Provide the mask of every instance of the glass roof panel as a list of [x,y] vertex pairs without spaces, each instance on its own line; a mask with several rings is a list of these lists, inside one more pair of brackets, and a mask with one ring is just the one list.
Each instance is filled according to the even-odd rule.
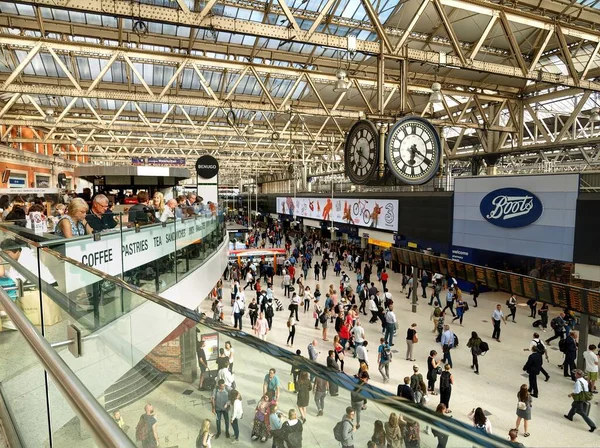
[[18,15],[18,12],[15,4],[3,2],[0,2],[0,11],[1,13]]
[[35,14],[34,10],[32,6],[28,5],[17,4],[16,6],[18,11],[20,15],[29,16],[35,16]]

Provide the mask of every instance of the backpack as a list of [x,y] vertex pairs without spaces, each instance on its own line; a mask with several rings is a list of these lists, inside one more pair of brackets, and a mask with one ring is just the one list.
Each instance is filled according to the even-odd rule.
[[319,317],[319,322],[323,324],[327,321],[327,316],[325,312],[323,312]]
[[343,442],[343,432],[344,420],[337,422],[333,429],[333,432],[335,440],[339,442]]
[[440,380],[440,390],[443,389],[448,389],[451,387],[450,380],[450,376],[451,376],[450,372],[446,371],[445,371],[441,373]]
[[456,334],[454,334],[454,339],[452,347],[458,347],[459,343],[459,340]]
[[550,323],[552,329],[554,330],[558,330],[560,327],[559,319],[560,318],[556,317],[552,319]]
[[135,435],[136,433],[136,441],[144,441],[148,438],[149,432],[149,430],[147,422],[145,418],[145,414],[141,415],[137,425],[136,428]]
[[442,313],[440,308],[438,307],[437,306],[434,310],[434,317],[438,318],[441,314]]
[[558,344],[560,352],[566,353],[566,339],[561,339],[560,341],[559,339],[559,344]]
[[385,344],[383,347],[381,354],[381,360],[384,361],[388,361],[391,357],[391,351],[389,345]]
[[268,303],[270,304],[267,304],[266,311],[265,310],[266,317],[272,317],[274,316],[274,312],[272,304]]
[[406,427],[405,440],[408,441],[418,441],[419,439],[419,432],[418,427],[415,423],[411,425],[407,425]]
[[535,341],[536,343],[537,349],[537,353],[544,354],[545,354],[546,350],[544,344],[539,341]]

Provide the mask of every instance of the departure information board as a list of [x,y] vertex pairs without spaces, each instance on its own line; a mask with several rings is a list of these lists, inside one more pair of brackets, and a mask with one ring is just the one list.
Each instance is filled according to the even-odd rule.
[[561,284],[512,273],[497,270],[445,258],[433,256],[410,250],[397,248],[392,248],[392,258],[406,265],[418,267],[429,271],[438,272],[443,275],[450,275],[455,278],[473,283],[477,281],[482,285],[521,297],[551,304],[557,307],[568,308],[574,311],[600,317],[600,292],[568,285]]

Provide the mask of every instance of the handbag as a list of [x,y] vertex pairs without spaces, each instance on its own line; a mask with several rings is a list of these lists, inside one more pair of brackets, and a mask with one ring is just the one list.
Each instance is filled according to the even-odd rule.
[[415,344],[419,342],[418,337],[416,332],[413,336],[412,341]]
[[288,391],[293,392],[295,391],[295,383],[293,381],[289,381],[287,387]]
[[313,318],[316,319],[318,318],[318,315],[316,311],[314,311],[313,314]]
[[519,401],[518,404],[518,409],[523,411],[527,409],[527,404],[525,402],[521,401]]

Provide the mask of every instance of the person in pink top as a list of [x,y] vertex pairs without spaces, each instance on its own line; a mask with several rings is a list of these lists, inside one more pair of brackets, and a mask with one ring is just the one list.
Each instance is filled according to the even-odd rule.
[[254,327],[257,337],[258,337],[263,340],[266,340],[269,329],[268,322],[264,317],[263,313],[261,311]]

